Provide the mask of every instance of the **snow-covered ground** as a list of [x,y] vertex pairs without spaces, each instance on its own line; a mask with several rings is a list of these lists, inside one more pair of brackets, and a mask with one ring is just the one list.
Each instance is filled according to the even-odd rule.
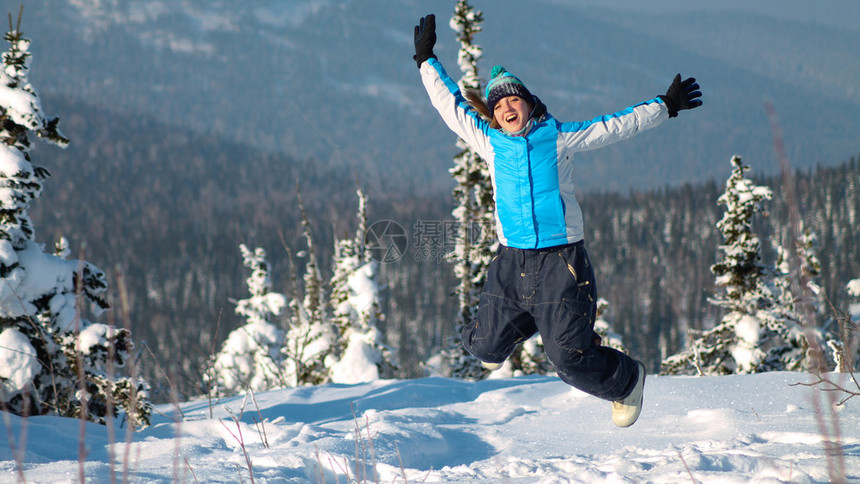
[[[814,406],[827,396],[808,387],[791,385],[811,381],[804,373],[771,373],[743,376],[699,377],[648,377],[642,418],[631,428],[620,429],[611,424],[609,404],[578,392],[553,377],[526,377],[470,382],[441,378],[383,381],[354,385],[327,385],[258,393],[254,400],[241,396],[225,399],[212,406],[204,399],[180,404],[182,419],[173,405],[159,406],[151,427],[134,434],[128,449],[124,430],[116,428],[112,439],[106,426],[85,425],[86,460],[82,468],[88,482],[122,482],[124,470],[132,482],[252,482],[240,439],[250,461],[255,483],[335,482],[419,482],[528,483],[585,482],[720,482],[828,482],[828,464]],[[10,443],[17,449],[25,447],[21,461],[26,482],[78,482],[81,426],[78,420],[53,417],[22,418],[6,414],[2,420],[4,442],[0,448],[0,482],[15,482],[22,479]],[[860,482],[860,400],[849,400],[838,413],[846,478],[850,482]],[[230,416],[240,417],[240,428]]]

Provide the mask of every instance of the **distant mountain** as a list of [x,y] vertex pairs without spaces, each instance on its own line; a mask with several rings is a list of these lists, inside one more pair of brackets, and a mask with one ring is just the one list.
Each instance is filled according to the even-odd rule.
[[[30,78],[42,92],[75,99],[130,115],[150,116],[173,125],[298,158],[324,161],[354,172],[367,185],[385,189],[432,193],[452,186],[447,170],[455,152],[453,135],[439,121],[424,94],[412,59],[412,27],[418,18],[432,10],[440,17],[437,53],[452,75],[457,76],[455,35],[446,26],[455,2],[366,1],[184,0],[26,0],[22,30],[33,42],[34,67]],[[729,156],[740,153],[763,174],[777,168],[763,102],[772,101],[780,118],[790,161],[799,168],[844,159],[860,151],[856,133],[860,132],[860,59],[855,52],[860,43],[860,7],[852,0],[807,3],[770,0],[755,2],[728,1],[686,4],[664,0],[643,4],[630,0],[607,3],[591,0],[473,0],[473,5],[485,13],[484,32],[475,40],[484,47],[483,74],[499,62],[521,77],[560,120],[580,120],[611,112],[663,92],[676,72],[696,76],[703,86],[705,107],[629,142],[584,155],[579,159],[580,189],[622,191],[726,177]],[[4,2],[6,11],[17,12],[19,2]]]

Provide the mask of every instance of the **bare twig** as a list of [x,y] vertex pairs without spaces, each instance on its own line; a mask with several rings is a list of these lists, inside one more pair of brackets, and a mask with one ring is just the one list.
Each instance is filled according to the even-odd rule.
[[[136,426],[138,416],[133,416],[127,413],[130,420],[126,429],[123,467],[122,484],[128,484],[131,472],[131,463],[130,458],[134,431]],[[127,289],[123,275],[123,273],[117,268],[115,276],[120,302],[120,309],[122,313],[123,327],[130,332],[130,307]],[[138,398],[136,380],[137,382],[137,367],[136,358],[129,358],[128,369],[131,384],[129,389],[130,395],[128,406],[129,409],[136,409]]]
[[406,475],[405,469],[403,463],[401,452],[400,453],[399,447],[395,441],[395,449],[397,454],[399,465],[404,482],[404,484],[408,484],[407,473]]
[[231,431],[224,422],[223,420],[218,420],[221,424],[239,444],[244,456],[252,484],[255,482],[251,460],[245,445],[241,429],[241,423],[239,418],[228,409],[226,409],[228,413],[236,424],[237,428],[238,436]]
[[[106,392],[107,408],[105,424],[106,424],[108,437],[108,465],[111,484],[116,484],[115,453],[115,441],[116,437],[115,432],[114,417],[115,413],[114,394],[113,390]],[[116,342],[108,333],[109,349],[109,354],[107,362],[107,378],[109,382],[114,383],[114,359],[116,356]],[[109,326],[110,329],[112,330],[113,326]]]
[[85,484],[85,463],[87,455],[86,442],[86,426],[88,415],[88,407],[89,403],[84,368],[83,354],[78,344],[80,332],[82,328],[81,311],[80,307],[83,288],[83,269],[84,253],[86,245],[84,241],[81,245],[79,269],[75,275],[75,329],[74,334],[76,343],[73,347],[75,354],[75,360],[80,394],[79,409],[80,407],[79,422],[78,460],[79,468],[78,477],[81,484]]
[[269,445],[265,429],[265,424],[263,420],[259,420],[255,417],[253,417],[254,422],[261,440],[265,448],[268,449]]
[[239,481],[240,484],[244,484],[244,479],[243,479],[241,471],[242,471],[241,466],[238,466],[240,465],[234,463]]
[[189,470],[190,471],[195,483],[199,484],[199,482],[196,476],[196,474],[190,464],[187,457],[185,457],[184,460],[186,466]]
[[366,481],[365,465],[363,465],[366,459],[363,447],[361,434],[357,419],[354,418],[355,424],[355,471],[356,479],[361,479]]
[[315,444],[314,446],[315,450],[315,454],[317,462],[317,467],[318,471],[317,482],[321,484],[325,484],[325,479],[324,470],[320,455],[319,449]]
[[346,484],[350,484],[349,463],[347,458],[344,458],[343,466],[332,454],[328,453],[328,457],[332,471],[334,471],[335,475],[336,482],[340,483],[339,482],[339,478],[337,475],[337,469],[345,475]]
[[[182,425],[184,418],[174,419],[175,425],[174,451],[173,472],[173,478],[174,482],[181,482],[179,478],[180,468],[179,460],[181,453]],[[182,412],[178,397],[178,393],[173,385],[172,380],[168,380],[170,382],[170,393],[171,401],[178,414],[182,416]]]
[[214,386],[217,390],[217,377],[214,366],[215,362],[215,351],[219,333],[222,313],[221,309],[219,307],[218,317],[216,323],[215,333],[213,337],[212,344],[210,351],[210,367],[206,370],[210,372],[210,388],[207,388],[207,395],[210,415],[210,419],[214,418],[212,395],[212,390],[211,386]]
[[[154,353],[148,345],[146,343],[142,344],[155,363],[159,371],[168,383],[169,388],[171,388],[171,393],[179,393],[175,386],[172,378],[166,373],[164,369],[161,365]],[[185,417],[180,406],[176,405],[176,409],[180,416],[183,420]],[[171,395],[172,400],[174,395]]]
[[693,484],[697,484],[697,482],[693,475],[691,470],[685,460],[681,452],[679,450],[677,453],[687,472],[690,477],[691,481]]
[[366,482],[366,450],[363,444],[363,439],[361,435],[361,431],[356,414],[354,403],[350,404],[353,415],[355,430],[354,428],[355,438],[355,473],[357,481],[360,479]]
[[[812,393],[812,401],[827,460],[830,482],[845,482],[844,450],[841,441],[840,421],[836,411],[836,400],[834,392],[829,394],[829,424],[817,391]],[[765,109],[771,124],[774,146],[780,165],[783,178],[783,189],[789,213],[788,236],[791,243],[796,243],[801,226],[799,210],[799,202],[796,195],[792,169],[785,152],[782,132],[774,106],[771,102],[765,102]],[[806,315],[802,319],[804,334],[812,361],[809,366],[821,381],[820,373],[826,368],[823,351],[815,333],[814,317],[808,303],[802,305]],[[793,294],[802,294],[798,301],[801,304],[809,301],[809,288],[796,251],[790,251],[788,261],[796,277],[792,282],[799,291]]]
[[761,422],[761,419],[759,415],[753,406],[751,409],[759,422]]
[[844,394],[844,398],[835,404],[838,406],[844,405],[849,400],[860,395],[860,384],[853,373],[847,374],[847,378],[849,378],[856,388],[856,390],[835,381],[831,377],[813,373],[814,381],[807,383],[798,382],[789,386],[799,386],[814,387],[825,392],[836,392]]
[[374,482],[379,483],[379,477],[377,469],[377,462],[375,452],[373,437],[370,431],[369,422],[369,417],[365,414],[365,423],[371,455],[371,460],[373,469],[374,477]]

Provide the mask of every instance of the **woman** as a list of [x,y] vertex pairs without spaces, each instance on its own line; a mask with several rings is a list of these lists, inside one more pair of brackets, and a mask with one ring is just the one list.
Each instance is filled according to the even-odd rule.
[[436,41],[434,15],[422,18],[414,30],[416,52],[414,58],[432,103],[448,126],[488,163],[494,188],[496,229],[501,245],[489,268],[474,324],[465,327],[461,338],[466,349],[492,370],[508,359],[517,344],[540,332],[548,358],[563,381],[587,393],[612,402],[613,423],[623,428],[632,425],[640,415],[646,370],[643,364],[616,350],[600,345],[600,339],[593,330],[597,298],[593,270],[585,249],[582,214],[574,193],[573,153],[593,149],[628,138],[645,129],[652,128],[683,110],[701,106],[699,87],[693,78],[682,81],[679,73],[665,96],[659,96],[621,111],[584,122],[559,122],[546,112],[544,105],[529,91],[521,80],[498,65],[493,70],[483,96],[467,93],[469,101],[446,72],[432,51]]

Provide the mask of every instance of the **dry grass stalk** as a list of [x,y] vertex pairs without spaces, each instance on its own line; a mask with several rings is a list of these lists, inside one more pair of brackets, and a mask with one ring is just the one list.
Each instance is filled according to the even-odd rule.
[[[841,432],[835,393],[829,393],[826,402],[826,409],[820,398],[822,392],[813,392],[811,397],[827,461],[830,481],[836,483],[846,482],[844,459],[845,452],[841,442]],[[802,294],[797,303],[802,307],[804,315],[802,319],[804,332],[812,362],[810,366],[814,379],[817,374],[820,381],[826,365],[823,350],[815,334],[815,319],[809,303],[812,299],[809,295],[810,291],[796,251],[789,251],[788,261],[792,271],[796,276],[792,282],[795,290],[794,294]],[[796,243],[801,226],[799,208],[799,201],[796,194],[793,172],[785,152],[783,135],[775,109],[771,102],[766,102],[765,107],[771,126],[775,151],[781,168],[785,198],[789,213],[788,237],[792,244]]]

